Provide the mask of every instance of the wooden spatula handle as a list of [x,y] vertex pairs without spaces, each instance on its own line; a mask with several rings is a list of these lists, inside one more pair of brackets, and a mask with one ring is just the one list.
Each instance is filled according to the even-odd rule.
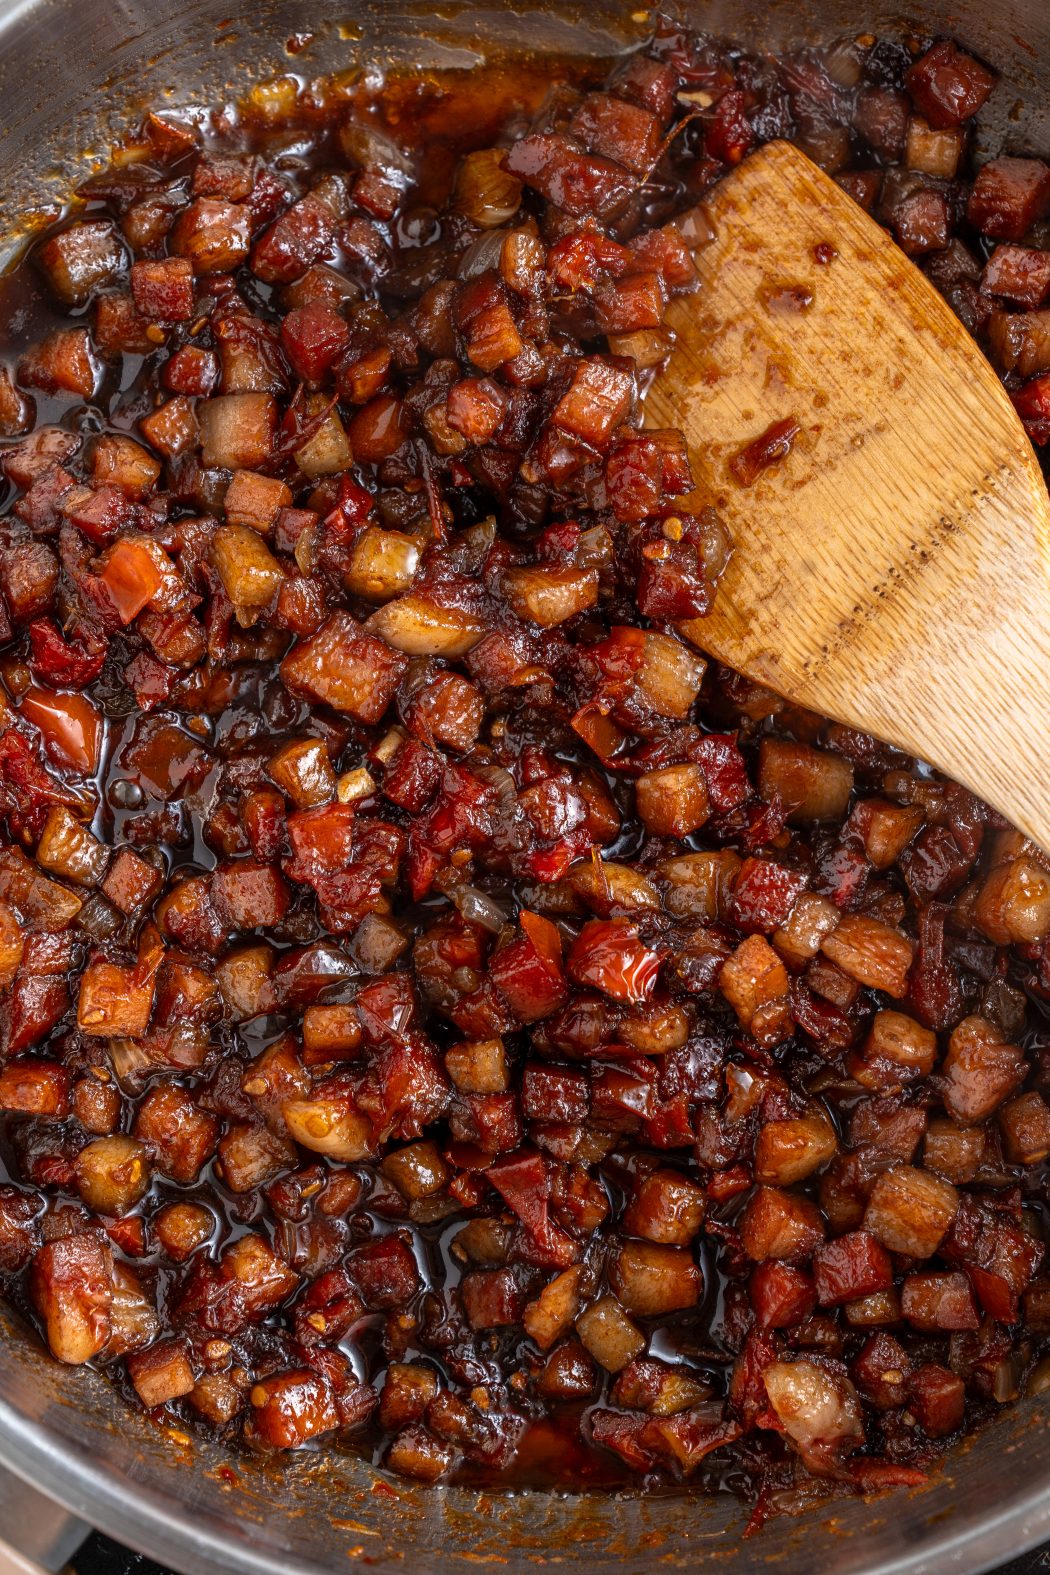
[[[1035,455],[998,376],[942,297],[879,225],[794,147],[770,143],[714,189],[709,205],[715,239],[696,255],[701,288],[671,304],[676,349],[647,397],[647,422],[656,427],[684,427],[698,487],[690,506],[715,504],[738,545],[709,617],[688,622],[683,632],[720,659],[807,707],[900,745],[975,791],[1050,851],[1050,501]],[[744,486],[733,463],[749,442],[788,418],[797,431],[787,454]]]

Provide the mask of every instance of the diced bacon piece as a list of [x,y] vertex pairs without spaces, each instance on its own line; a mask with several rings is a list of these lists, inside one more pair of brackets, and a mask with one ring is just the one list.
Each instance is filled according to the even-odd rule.
[[336,369],[336,377],[341,396],[346,403],[358,405],[366,404],[385,389],[388,383],[392,362],[392,354],[388,347],[381,346],[360,356],[344,355]]
[[852,123],[872,150],[888,161],[895,162],[900,159],[904,151],[909,114],[908,96],[903,93],[888,88],[874,86],[862,88],[858,93]]
[[606,1371],[613,1373],[621,1371],[645,1349],[646,1338],[613,1295],[606,1295],[588,1306],[576,1319],[576,1331],[584,1347]]
[[86,328],[58,329],[28,351],[19,364],[19,380],[25,385],[51,394],[68,393],[89,401],[95,393],[100,377],[100,365]]
[[212,537],[211,560],[240,621],[246,625],[252,623],[270,605],[285,579],[283,571],[258,532],[247,525],[219,526]]
[[903,1316],[912,1326],[925,1332],[935,1333],[974,1330],[979,1327],[979,1318],[971,1288],[966,1276],[961,1273],[921,1272],[906,1275],[903,1285],[901,1303]]
[[160,477],[161,465],[142,445],[121,434],[106,434],[96,440],[91,455],[91,474],[94,485],[116,487],[130,499],[137,500],[150,491]]
[[897,930],[879,920],[860,914],[845,914],[834,931],[825,938],[821,947],[822,953],[852,978],[871,988],[880,989],[897,999],[903,999],[907,990],[907,980],[914,956],[913,943]]
[[1030,1091],[1004,1105],[999,1111],[998,1122],[1002,1136],[1005,1157],[1010,1164],[1028,1167],[1041,1163],[1050,1153],[1050,1108],[1039,1092]]
[[[194,345],[185,345],[175,351],[165,363],[161,374],[163,383],[172,393],[205,398],[213,392],[219,377],[219,362],[214,352]],[[100,336],[96,330],[96,340]]]
[[162,1340],[144,1350],[131,1354],[127,1363],[129,1376],[143,1406],[147,1409],[163,1406],[188,1394],[193,1390],[196,1381],[187,1346],[182,1339]]
[[762,936],[753,934],[743,941],[724,964],[719,975],[719,988],[734,1010],[745,1029],[751,1028],[757,1013],[772,1004],[786,1000],[788,992],[788,976],[781,960]]
[[887,869],[894,864],[924,823],[924,812],[919,805],[899,805],[885,799],[869,798],[858,801],[851,814],[849,824],[860,833],[868,860],[879,870]]
[[81,1032],[90,1036],[138,1038],[146,1033],[152,1012],[155,989],[155,971],[143,970],[141,963],[128,967],[97,960],[89,964],[81,976],[77,1013],[77,1022]]
[[1010,396],[1032,442],[1041,447],[1050,442],[1050,374],[1045,374],[1032,379]]
[[636,803],[639,816],[649,832],[657,836],[683,838],[701,827],[710,816],[711,808],[706,780],[699,766],[692,763],[668,767],[645,774],[636,784]]
[[586,96],[570,123],[570,132],[593,152],[617,161],[635,174],[644,175],[651,169],[659,153],[661,141],[660,120],[649,110],[606,92],[592,92]]
[[282,662],[281,677],[291,690],[328,705],[366,723],[379,722],[407,666],[405,658],[382,640],[366,632],[346,612],[332,615],[315,635],[297,644]]
[[217,156],[206,152],[195,165],[191,181],[191,191],[196,196],[220,196],[235,201],[243,201],[251,195],[255,183],[257,166],[255,159],[246,155]]
[[967,216],[971,224],[986,235],[998,240],[1019,241],[1050,208],[1050,165],[1039,159],[1003,157],[987,161],[979,171],[968,202]]
[[739,1221],[741,1243],[747,1256],[756,1262],[772,1259],[790,1262],[805,1262],[824,1239],[824,1227],[820,1212],[810,1200],[775,1188],[759,1187],[749,1200]]
[[906,1397],[905,1384],[913,1364],[904,1347],[889,1333],[877,1333],[867,1340],[859,1355],[851,1365],[851,1376],[867,1400],[879,1410],[891,1410],[903,1404]]
[[8,367],[0,365],[0,436],[10,438],[22,435],[32,426],[35,418],[35,401],[16,387]]
[[550,1217],[549,1206],[551,1179],[548,1163],[540,1153],[525,1147],[497,1159],[486,1172],[486,1179],[500,1194],[520,1220],[547,1261],[561,1267],[566,1266],[579,1256],[579,1252],[568,1235]]
[[[640,701],[658,716],[682,720],[687,717],[699,694],[707,664],[693,649],[673,636],[647,629],[642,646],[642,658],[635,675],[632,699]],[[705,760],[701,759],[699,763],[707,781],[710,796],[717,802],[718,794]]]
[[875,1090],[892,1090],[929,1075],[933,1070],[937,1055],[937,1039],[935,1034],[905,1014],[893,1011],[880,1011],[875,1016],[868,1037],[859,1053],[850,1058],[850,1072],[862,1086]]
[[754,1174],[756,1181],[779,1186],[789,1186],[804,1179],[826,1164],[837,1152],[838,1142],[830,1121],[820,1111],[809,1115],[786,1118],[763,1123],[755,1141]]
[[[25,941],[18,918],[12,907],[7,902],[0,902],[0,990],[6,990],[12,983],[25,951]],[[82,871],[87,859],[81,863]]]
[[797,1447],[810,1468],[819,1471],[857,1448],[864,1440],[864,1428],[860,1403],[851,1383],[807,1360],[775,1361],[765,1368],[762,1376],[769,1402],[787,1436]]
[[787,921],[806,882],[806,875],[770,860],[751,857],[745,860],[734,883],[730,912],[732,922],[747,933],[769,933]]
[[462,287],[456,299],[454,310],[455,321],[466,342],[467,356],[482,372],[491,372],[520,353],[523,347],[523,342],[510,309],[510,298],[501,280],[493,273],[486,273]]
[[1050,290],[1050,252],[1030,247],[1008,244],[997,245],[985,266],[981,281],[982,293],[1003,298],[1030,311],[1041,306]]
[[326,255],[335,239],[335,216],[328,204],[311,192],[307,192],[261,235],[252,250],[252,272],[269,284],[290,284],[291,280],[300,279],[311,265]]
[[507,406],[507,396],[501,387],[490,378],[469,378],[453,384],[448,393],[446,401],[446,415],[449,426],[471,443],[484,444],[492,441],[504,418]]
[[478,687],[456,674],[446,673],[417,693],[408,711],[407,719],[413,730],[430,743],[464,753],[475,743],[484,718],[484,700]]
[[289,890],[279,872],[271,865],[255,859],[241,859],[218,867],[212,879],[211,896],[220,918],[234,930],[263,929],[279,924],[287,912],[290,902]]
[[635,394],[634,381],[631,373],[610,360],[594,357],[578,363],[570,387],[556,406],[551,419],[556,426],[600,450],[606,447],[615,431],[630,413]]
[[333,305],[325,301],[315,301],[290,311],[281,323],[281,341],[295,375],[306,382],[317,382],[324,378],[349,341],[350,329],[345,319]]
[[811,1275],[800,1269],[774,1259],[767,1259],[756,1266],[749,1279],[749,1295],[754,1310],[757,1329],[764,1332],[771,1329],[790,1328],[805,1321],[813,1311],[816,1304],[816,1293]]
[[197,1106],[189,1090],[173,1082],[157,1082],[147,1091],[136,1112],[133,1128],[135,1136],[148,1147],[160,1172],[181,1184],[187,1185],[197,1180],[202,1169],[214,1153],[220,1129],[217,1119]]
[[269,775],[298,808],[306,809],[330,802],[336,795],[336,779],[328,751],[318,739],[294,740],[284,746],[268,761],[267,770]]
[[918,1258],[927,1258],[937,1251],[958,1210],[958,1194],[953,1186],[941,1178],[910,1166],[895,1166],[878,1177],[870,1195],[864,1217],[864,1227],[890,1250]]
[[786,740],[763,739],[760,749],[758,785],[762,797],[768,800],[778,796],[787,809],[789,821],[794,824],[807,824],[828,820],[839,820],[844,816],[853,786],[853,768],[842,756]]
[[[629,521],[641,521],[658,510],[665,494],[688,491],[692,480],[687,453],[679,433],[655,431],[636,433],[628,431],[620,437],[610,451],[605,464],[605,473],[610,502],[618,518]],[[661,551],[670,554],[669,540],[677,533],[680,540],[686,534],[680,521],[677,527],[669,520],[664,523]]]
[[950,216],[946,197],[941,191],[917,183],[912,189],[902,190],[892,206],[891,222],[899,245],[910,257],[943,250],[947,247],[950,237]]
[[299,1276],[280,1259],[264,1236],[249,1231],[224,1248],[219,1262],[222,1280],[237,1289],[244,1322],[259,1322],[298,1288]]
[[29,488],[34,481],[57,466],[62,466],[76,454],[81,442],[76,435],[54,426],[44,426],[36,429],[22,441],[4,450],[2,457],[3,470],[9,480],[17,487]]
[[241,204],[199,196],[178,216],[169,238],[170,250],[177,256],[188,260],[196,275],[226,274],[234,271],[247,258],[251,235],[252,221],[249,208]]
[[986,1120],[1023,1079],[1027,1068],[1018,1046],[999,1044],[1000,1034],[991,1023],[979,1017],[967,1017],[953,1030],[941,1070],[944,1081],[944,1102],[949,1114],[962,1125]]
[[270,458],[277,424],[277,403],[269,393],[242,392],[204,400],[196,407],[202,440],[201,459],[205,466],[236,470],[257,468]]
[[[311,479],[338,474],[349,469],[354,457],[347,434],[340,417],[324,394],[311,394],[306,397],[304,408],[308,422],[314,424],[318,418],[323,418],[310,437],[294,451],[295,461],[304,475]],[[367,458],[363,451],[357,457]]]
[[905,161],[907,170],[939,179],[951,180],[955,177],[965,146],[965,133],[959,129],[935,130],[921,116],[914,116],[909,120]]
[[939,129],[957,126],[977,113],[991,94],[996,82],[995,74],[973,57],[960,50],[951,40],[941,40],[925,53],[906,73],[905,84],[915,104],[931,126]]
[[112,283],[125,266],[124,251],[111,223],[103,218],[75,222],[47,239],[34,253],[34,261],[44,273],[53,293],[64,307],[82,307],[98,288]]
[[521,1322],[526,1301],[525,1292],[518,1276],[509,1268],[471,1270],[460,1282],[460,1295],[467,1321],[471,1328],[478,1331],[511,1327]]
[[245,1424],[245,1442],[256,1448],[275,1449],[292,1449],[301,1447],[309,1441],[332,1431],[341,1425],[340,1414],[327,1379],[320,1374],[307,1370],[295,1370],[273,1375],[254,1385],[250,1392],[251,1409]]
[[818,1302],[825,1306],[834,1306],[890,1289],[893,1282],[893,1268],[888,1252],[872,1235],[863,1230],[846,1234],[817,1248],[813,1258],[813,1270]]
[[453,1047],[446,1053],[445,1062],[448,1073],[456,1087],[461,1093],[487,1095],[503,1093],[508,1087],[508,1064],[502,1040],[491,1040],[466,1042]]
[[983,1127],[960,1127],[954,1121],[943,1119],[932,1119],[929,1124],[924,1143],[923,1158],[925,1166],[958,1186],[974,1180],[984,1157],[988,1137]]
[[120,848],[115,853],[102,883],[102,892],[123,914],[136,915],[160,890],[163,879],[155,867],[128,848]]
[[1050,874],[1042,864],[1029,857],[1022,857],[995,867],[983,882],[974,907],[974,920],[981,930],[998,944],[1042,942],[1050,933]]
[[1024,378],[1050,369],[1050,311],[1044,310],[1012,314],[993,310],[988,320],[988,336],[994,361],[1003,372],[1016,371]]
[[686,1246],[698,1235],[706,1210],[704,1191],[686,1176],[675,1171],[659,1169],[650,1173],[639,1181],[624,1213],[623,1226],[631,1234],[665,1245]]
[[534,190],[568,214],[575,217],[595,213],[604,218],[611,217],[625,205],[634,188],[634,182],[624,166],[607,158],[585,154],[567,138],[556,134],[538,134],[520,139],[509,151],[506,168]]
[[772,945],[791,967],[802,968],[817,955],[825,938],[839,925],[841,912],[829,898],[810,892],[803,892],[782,925],[772,934]]
[[705,150],[709,157],[730,165],[738,164],[755,140],[755,132],[746,114],[747,98],[739,89],[731,89],[721,95],[707,123],[705,134]]
[[61,931],[72,921],[83,905],[83,899],[58,882],[46,878],[18,847],[0,849],[0,898],[13,908],[27,928],[33,931]]
[[385,1458],[386,1467],[400,1475],[428,1483],[436,1482],[450,1471],[456,1459],[456,1452],[453,1447],[436,1439],[420,1424],[414,1424],[403,1429],[392,1441]]
[[189,262],[183,256],[137,261],[131,269],[131,289],[136,309],[146,319],[165,324],[187,321],[193,314],[193,271]]
[[93,338],[98,351],[105,357],[127,354],[149,355],[165,342],[165,330],[150,322],[137,311],[130,293],[107,293],[99,296],[95,303],[95,324]]
[[618,280],[609,281],[598,286],[593,293],[596,317],[599,328],[608,335],[622,335],[657,329],[662,324],[667,302],[667,293],[661,275],[655,272],[639,272]]
[[178,395],[159,407],[149,415],[140,419],[140,429],[152,447],[169,459],[174,458],[197,447],[199,442],[199,430],[194,409],[191,400]]
[[0,1110],[45,1119],[64,1120],[70,1113],[72,1076],[69,1069],[56,1062],[22,1056],[0,1069]]
[[382,1172],[398,1189],[405,1198],[412,1201],[432,1196],[442,1191],[453,1174],[442,1158],[436,1144],[430,1141],[420,1141],[388,1154],[382,1164]]
[[965,1407],[965,1387],[962,1379],[948,1369],[936,1363],[925,1363],[910,1374],[908,1381],[908,1403],[927,1435],[932,1438],[943,1437],[955,1431],[962,1425]]
[[110,1253],[95,1233],[82,1232],[49,1242],[36,1249],[30,1271],[30,1289],[33,1301],[44,1319],[49,1347],[56,1360],[79,1366],[99,1354],[109,1338],[112,1326],[113,1289]]
[[429,1403],[438,1393],[438,1375],[430,1368],[418,1362],[404,1363],[399,1362],[388,1365],[380,1394],[378,1417],[384,1429],[395,1431],[421,1419]]
[[572,1324],[579,1309],[579,1285],[583,1269],[574,1265],[557,1274],[544,1288],[537,1298],[527,1304],[523,1313],[523,1324],[528,1335],[544,1350],[548,1350]]
[[688,1249],[650,1242],[628,1241],[622,1244],[609,1269],[610,1285],[625,1311],[636,1316],[660,1316],[697,1305],[702,1291],[702,1277],[698,1266]]
[[285,483],[274,477],[270,477],[246,470],[236,470],[224,497],[223,506],[228,523],[233,526],[247,526],[263,535],[270,535],[281,510],[289,507],[292,500],[292,493]]

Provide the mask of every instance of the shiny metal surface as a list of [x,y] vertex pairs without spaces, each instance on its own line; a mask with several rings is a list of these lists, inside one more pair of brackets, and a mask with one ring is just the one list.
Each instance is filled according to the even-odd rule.
[[[230,1455],[215,1443],[168,1433],[129,1411],[97,1374],[61,1369],[13,1322],[0,1319],[0,1462],[98,1528],[191,1575],[327,1575],[363,1564],[379,1574],[448,1575],[489,1564],[513,1575],[552,1565],[572,1575],[616,1569],[627,1575],[693,1568],[700,1559],[732,1575],[766,1568],[779,1575],[944,1575],[974,1575],[1050,1536],[1050,1436],[1043,1402],[1023,1403],[959,1453],[927,1488],[870,1502],[842,1501],[771,1525],[756,1541],[740,1542],[744,1513],[730,1499],[497,1497],[457,1489],[425,1490],[389,1481],[353,1458],[307,1454],[268,1465]],[[494,48],[610,54],[642,35],[637,0],[567,0],[554,11],[533,0],[483,7],[451,0],[424,5],[346,0],[19,0],[0,9],[0,253],[18,247],[23,209],[60,200],[85,155],[100,157],[128,106],[184,103],[244,92],[253,80],[293,67],[282,45],[293,32],[315,28],[319,37],[293,66],[306,75],[363,65],[466,66]],[[986,148],[1050,152],[1050,7],[1045,0],[929,0],[910,19],[886,0],[721,0],[684,7],[693,23],[775,45],[866,30],[952,32],[1002,71],[986,133]],[[15,1542],[17,1529],[5,1515],[0,1534]]]
[[69,1514],[20,1478],[0,1471],[0,1575],[41,1575],[62,1570],[90,1531],[86,1523]]

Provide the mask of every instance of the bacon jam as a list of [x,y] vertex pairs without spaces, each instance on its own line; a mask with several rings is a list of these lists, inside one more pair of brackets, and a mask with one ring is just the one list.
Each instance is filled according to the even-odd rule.
[[[674,346],[662,320],[669,297],[693,289],[705,192],[764,138],[791,136],[889,229],[995,357],[1034,441],[1050,439],[1050,166],[1035,158],[969,159],[973,119],[995,86],[992,72],[953,43],[858,40],[775,60],[666,25],[607,76],[583,63],[541,96],[536,73],[394,83],[377,95],[285,79],[206,119],[153,115],[2,287],[0,602],[0,1153],[0,1274],[62,1363],[95,1363],[149,1413],[267,1451],[339,1445],[422,1482],[733,1486],[756,1501],[755,1523],[796,1496],[919,1482],[962,1431],[1050,1379],[1050,1282],[1044,1264],[1050,1117],[1050,862],[969,793],[881,743],[803,711],[710,661],[680,631],[708,612],[731,547],[715,511],[679,503],[692,484],[681,435],[641,429],[643,391]],[[777,431],[741,464],[743,485],[791,444]]]

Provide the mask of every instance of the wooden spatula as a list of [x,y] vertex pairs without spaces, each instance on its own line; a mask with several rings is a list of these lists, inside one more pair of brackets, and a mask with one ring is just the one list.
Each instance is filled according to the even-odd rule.
[[804,706],[879,736],[932,763],[986,799],[1045,848],[1050,849],[1050,504],[1032,448],[994,371],[943,299],[883,230],[797,149],[777,142],[759,150],[715,189],[708,205],[715,239],[696,254],[700,292],[674,302],[670,316],[677,347],[647,397],[649,426],[684,428],[698,485],[691,502],[714,504],[734,534],[735,550],[711,616],[683,624],[683,632],[702,649]]

